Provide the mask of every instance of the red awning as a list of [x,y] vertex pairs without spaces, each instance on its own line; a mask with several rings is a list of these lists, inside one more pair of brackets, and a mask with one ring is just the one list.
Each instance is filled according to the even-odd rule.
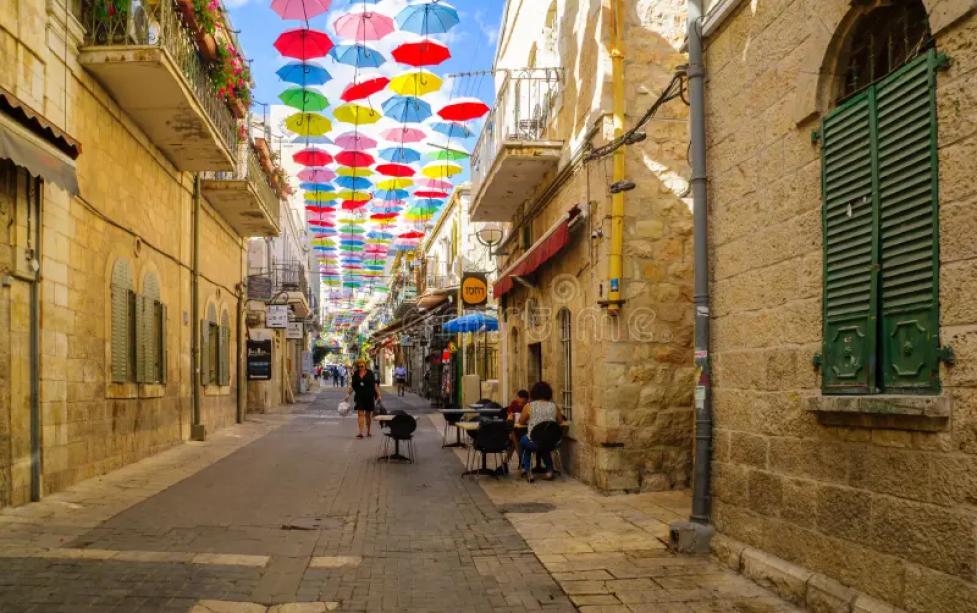
[[532,274],[567,245],[569,241],[570,224],[580,215],[579,207],[573,207],[566,216],[556,223],[519,258],[499,275],[499,280],[493,285],[493,294],[495,298],[499,298],[511,290],[514,283],[514,277],[522,277]]

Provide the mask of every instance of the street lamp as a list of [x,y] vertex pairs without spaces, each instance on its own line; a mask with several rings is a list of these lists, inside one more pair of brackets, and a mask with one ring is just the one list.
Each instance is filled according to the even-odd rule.
[[503,237],[503,231],[500,227],[494,226],[484,226],[475,232],[475,236],[479,243],[488,248],[490,257],[495,257],[508,254],[500,251],[495,251],[495,246],[501,244]]

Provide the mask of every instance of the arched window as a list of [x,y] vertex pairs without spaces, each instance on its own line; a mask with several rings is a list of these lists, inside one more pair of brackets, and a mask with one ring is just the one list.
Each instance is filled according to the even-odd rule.
[[229,314],[226,308],[222,313],[219,334],[219,340],[220,344],[219,353],[219,369],[217,378],[219,385],[226,386],[230,384],[230,356],[231,332]]
[[939,393],[938,279],[939,275],[936,86],[937,72],[946,62],[932,47],[923,4],[917,0],[888,4],[864,11],[851,29],[842,55],[844,82],[837,88],[848,97],[823,118],[819,133],[822,161],[824,271],[822,385],[824,393],[847,394],[907,393]]
[[219,360],[219,341],[220,337],[219,326],[217,322],[217,311],[214,304],[208,304],[206,318],[201,321],[200,374],[201,384],[205,386],[218,384]]
[[110,344],[111,378],[112,383],[126,383],[135,380],[135,351],[134,347],[135,333],[135,300],[129,262],[124,259],[118,259],[113,266],[110,284],[111,317]]
[[573,403],[572,390],[573,369],[572,354],[572,315],[569,309],[563,307],[558,314],[558,323],[561,354],[561,366],[562,412],[567,420],[572,420],[572,407]]

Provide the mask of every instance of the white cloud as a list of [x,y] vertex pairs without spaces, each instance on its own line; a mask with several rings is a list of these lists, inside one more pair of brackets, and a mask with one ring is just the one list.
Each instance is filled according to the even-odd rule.
[[487,22],[483,11],[477,10],[474,15],[474,18],[476,23],[490,45],[495,45],[497,42],[499,34],[499,29],[498,25],[493,25]]

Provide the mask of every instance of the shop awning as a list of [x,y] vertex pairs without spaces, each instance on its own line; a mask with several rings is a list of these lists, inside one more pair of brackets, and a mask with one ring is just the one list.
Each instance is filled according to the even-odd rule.
[[[424,294],[418,298],[417,303],[418,308],[424,311],[429,311],[439,306],[450,299],[451,294],[447,291],[440,290],[436,290],[433,292]],[[457,291],[457,287],[451,289],[452,293]]]
[[72,195],[79,193],[74,161],[80,153],[81,147],[80,143],[46,120],[41,115],[5,89],[0,88],[0,158],[5,158],[26,169],[32,175],[57,185]]
[[570,226],[580,215],[580,207],[573,207],[565,216],[550,228],[518,259],[499,274],[499,280],[493,285],[493,294],[495,298],[499,298],[511,290],[514,283],[514,277],[522,277],[532,274],[567,245],[569,241]]

